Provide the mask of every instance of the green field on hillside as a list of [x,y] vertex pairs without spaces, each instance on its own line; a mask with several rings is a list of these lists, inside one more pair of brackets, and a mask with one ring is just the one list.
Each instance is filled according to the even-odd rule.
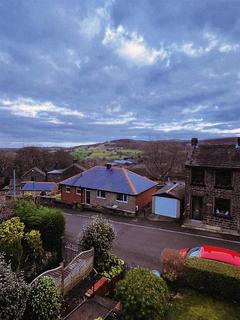
[[142,152],[142,151],[134,149],[115,148],[111,149],[112,148],[94,147],[80,147],[73,152],[73,156],[80,160],[81,161],[98,159],[101,160],[111,160],[122,159],[126,158],[135,157],[143,153]]

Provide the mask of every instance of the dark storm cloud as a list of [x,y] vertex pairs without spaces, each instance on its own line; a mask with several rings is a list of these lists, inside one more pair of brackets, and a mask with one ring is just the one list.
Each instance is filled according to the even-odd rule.
[[130,137],[143,139],[174,138],[190,138],[193,134],[201,137],[235,135],[240,134],[239,90],[240,82],[240,18],[238,14],[240,7],[239,1],[216,0],[202,1],[126,1],[112,0],[92,1],[63,0],[59,1],[9,1],[0,2],[0,142],[1,146],[28,144],[50,145],[74,144]]

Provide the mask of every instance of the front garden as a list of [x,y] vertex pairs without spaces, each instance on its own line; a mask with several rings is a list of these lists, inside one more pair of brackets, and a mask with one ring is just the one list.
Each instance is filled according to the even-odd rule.
[[96,276],[92,275],[83,283],[79,283],[64,299],[56,288],[52,278],[44,277],[30,285],[30,281],[43,271],[57,265],[61,259],[61,247],[64,230],[64,217],[60,211],[39,206],[31,202],[17,201],[14,205],[14,217],[0,224],[0,319],[13,320],[29,320],[33,318],[37,320],[58,319],[70,314],[66,319],[75,319],[78,315],[84,320],[83,309],[85,315],[93,315],[93,306],[100,319],[139,320],[224,320],[240,320],[240,275],[239,268],[225,264],[197,258],[185,259],[179,256],[177,252],[170,250],[165,250],[161,256],[162,264],[162,277],[158,276],[149,270],[142,268],[136,268],[126,271],[126,266],[123,260],[112,254],[112,246],[115,236],[115,232],[111,224],[106,220],[98,217],[89,225],[85,229],[79,242],[79,251],[85,251],[94,248],[94,268]]

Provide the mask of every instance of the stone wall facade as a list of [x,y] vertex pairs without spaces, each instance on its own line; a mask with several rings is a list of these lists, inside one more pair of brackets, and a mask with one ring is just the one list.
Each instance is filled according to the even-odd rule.
[[[185,207],[185,218],[192,219],[192,197],[194,196],[203,197],[202,212],[202,223],[207,225],[214,226],[221,228],[221,229],[238,230],[240,229],[240,171],[236,170],[232,170],[232,189],[227,189],[219,188],[215,186],[215,168],[205,168],[205,182],[203,186],[199,186],[191,184],[191,177],[192,167],[190,166],[186,168],[186,184]],[[218,216],[215,213],[215,198],[229,199],[231,203],[230,212],[230,217]]]
[[101,198],[97,197],[97,190],[90,190],[90,202],[92,206],[99,207],[112,207],[110,206],[116,205],[118,210],[128,211],[131,212],[135,212],[136,208],[136,197],[134,196],[129,196],[128,194],[128,201],[126,202],[121,202],[117,200],[117,194],[115,193],[107,192],[105,193],[106,197],[105,198]]

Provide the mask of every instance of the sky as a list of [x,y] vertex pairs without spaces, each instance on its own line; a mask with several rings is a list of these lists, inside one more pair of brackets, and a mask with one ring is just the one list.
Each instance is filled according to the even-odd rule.
[[17,147],[29,145],[50,146],[70,146],[105,141],[122,138],[152,140],[161,139],[180,139],[220,137],[240,135],[240,0],[226,0],[95,0],[0,0],[0,147]]

